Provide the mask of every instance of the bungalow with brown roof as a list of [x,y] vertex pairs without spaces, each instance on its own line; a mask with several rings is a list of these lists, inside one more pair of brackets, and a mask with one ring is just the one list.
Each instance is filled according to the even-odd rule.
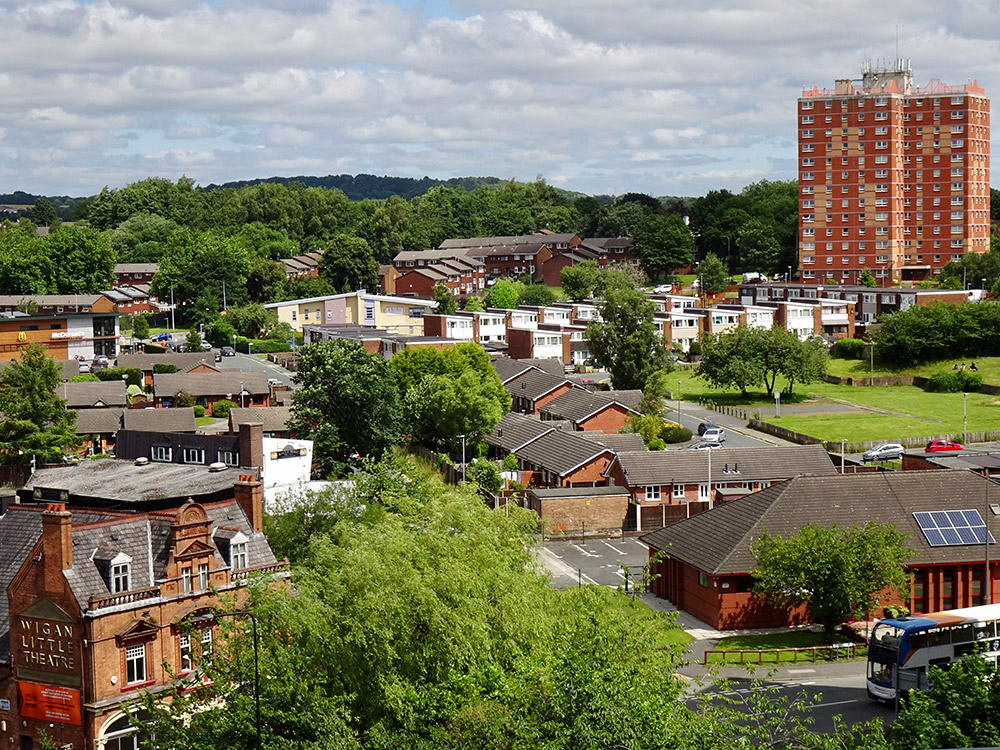
[[607,395],[578,388],[569,390],[537,409],[542,421],[554,419],[571,421],[574,430],[616,433],[624,428],[630,416],[639,414],[635,410]]
[[122,380],[116,381],[84,382],[66,382],[57,386],[56,393],[66,401],[67,408],[76,409],[97,409],[111,407],[123,407],[128,405],[128,399],[126,395],[126,383]]
[[[756,562],[750,546],[765,532],[784,536],[795,535],[805,524],[860,526],[872,521],[893,524],[906,535],[905,545],[914,551],[906,562],[912,582],[904,604],[916,614],[983,604],[986,546],[972,536],[957,533],[985,524],[994,540],[1000,537],[1000,518],[984,508],[984,497],[1000,492],[994,481],[968,471],[934,471],[890,472],[839,475],[832,477],[798,476],[641,537],[652,555],[663,556],[651,562],[654,593],[714,627],[724,629],[782,626],[809,621],[807,608],[776,609],[753,594],[751,572]],[[1000,588],[1000,562],[990,561],[990,589],[987,601],[996,601]]]
[[122,428],[123,408],[114,408],[96,409],[90,409],[82,409],[76,412],[75,432],[81,439],[80,455],[107,454],[114,451],[116,442],[116,434]]
[[262,425],[263,437],[278,438],[293,438],[288,426],[292,410],[290,406],[267,406],[269,407],[239,408],[231,409],[229,417],[229,434],[235,435],[239,434],[242,423],[258,423]]
[[571,389],[581,389],[581,387],[562,377],[557,377],[532,368],[503,383],[504,386],[512,396],[512,409],[525,414],[534,414],[538,408],[546,404]]
[[189,352],[179,353],[169,352],[161,354],[120,354],[117,359],[117,367],[122,368],[134,368],[142,371],[145,385],[153,386],[153,375],[157,365],[167,365],[176,367],[178,372],[220,372],[214,365],[213,357],[210,353],[200,352]]
[[153,374],[153,393],[156,407],[173,407],[179,394],[184,393],[191,397],[195,404],[203,406],[209,411],[217,401],[228,400],[242,406],[270,406],[270,389],[265,372],[217,373],[185,372],[187,373]]

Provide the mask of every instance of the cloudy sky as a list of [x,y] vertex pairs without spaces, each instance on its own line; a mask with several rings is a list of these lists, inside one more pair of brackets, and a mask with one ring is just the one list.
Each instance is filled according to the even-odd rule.
[[479,174],[530,181],[540,175],[552,184],[590,194],[638,191],[659,195],[700,195],[713,188],[739,189],[752,181],[795,178],[795,102],[805,85],[832,86],[836,78],[859,78],[862,59],[892,61],[898,55],[910,59],[917,85],[935,78],[957,86],[975,78],[991,95],[1000,91],[999,0],[886,0],[877,4],[867,0],[493,0],[217,0],[0,0],[0,192],[88,195],[150,176],[193,178],[199,185],[253,177],[368,173],[441,178]]

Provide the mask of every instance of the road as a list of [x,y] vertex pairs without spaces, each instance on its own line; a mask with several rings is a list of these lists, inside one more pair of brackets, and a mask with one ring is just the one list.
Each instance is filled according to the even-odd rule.
[[266,372],[269,378],[274,378],[286,385],[292,386],[292,373],[277,365],[257,356],[249,356],[243,353],[237,353],[234,357],[223,357],[216,365],[222,369],[245,371]]
[[[726,430],[726,439],[723,447],[732,448],[774,446],[778,441],[771,437],[751,431],[744,427],[745,421],[712,412],[697,405],[687,402],[680,402],[680,423],[692,431],[693,437],[691,441],[673,446],[669,446],[667,450],[676,449],[681,449],[696,442],[698,435],[697,431],[699,424],[707,420],[713,421]],[[674,421],[678,420],[678,414],[676,402],[668,402],[669,407],[664,415],[665,419]]]

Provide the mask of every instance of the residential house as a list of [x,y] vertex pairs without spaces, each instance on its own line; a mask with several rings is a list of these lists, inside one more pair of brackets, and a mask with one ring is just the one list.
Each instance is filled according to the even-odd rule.
[[151,284],[154,276],[159,270],[159,265],[155,263],[118,263],[113,266],[114,287],[124,287]]
[[265,304],[265,308],[274,311],[280,322],[287,322],[295,331],[303,331],[306,325],[345,324],[377,328],[400,334],[419,336],[423,334],[423,316],[437,305],[433,301],[378,295],[363,291]]
[[99,409],[111,407],[125,407],[129,403],[126,394],[126,385],[123,379],[116,381],[84,382],[65,382],[56,387],[56,393],[66,401],[67,408],[84,410],[91,409]]
[[270,389],[265,372],[240,372],[235,374],[207,373],[159,373],[153,375],[153,395],[157,408],[176,406],[178,394],[185,394],[193,399],[194,403],[205,407],[210,412],[213,405],[219,400],[228,400],[242,406],[270,406]]
[[613,397],[615,392],[601,393],[575,388],[568,390],[537,409],[540,418],[543,422],[547,420],[566,420],[572,424],[575,431],[594,431],[606,433],[617,433],[625,427],[630,417],[639,413]]
[[554,376],[533,368],[503,383],[512,398],[512,409],[517,412],[525,414],[535,414],[540,407],[571,389],[582,387],[562,377]]
[[263,436],[267,438],[292,438],[288,423],[292,411],[290,406],[270,406],[272,407],[240,408],[231,409],[229,420],[229,434],[239,434],[242,424],[256,423],[261,425]]

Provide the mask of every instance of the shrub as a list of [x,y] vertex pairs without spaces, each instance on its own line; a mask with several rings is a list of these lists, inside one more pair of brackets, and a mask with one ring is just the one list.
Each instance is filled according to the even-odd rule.
[[677,424],[667,424],[661,433],[659,438],[668,443],[677,443],[684,442],[691,439],[692,435],[692,430]]
[[82,374],[71,377],[68,382],[97,382],[101,379],[92,373],[85,373],[87,374]]
[[168,348],[155,344],[151,343],[147,343],[143,345],[144,353],[149,354],[163,354],[168,352],[170,350]]
[[235,348],[237,352],[246,353],[248,350],[248,340],[251,344],[250,349],[251,353],[264,353],[287,352],[292,351],[292,347],[286,341],[277,341],[257,339],[249,339],[242,337],[237,337]]
[[143,381],[142,371],[137,368],[108,368],[99,370],[94,373],[99,381],[120,381],[125,376],[125,381],[127,385],[140,385]]
[[154,363],[152,371],[155,374],[164,374],[175,373],[178,371],[178,367],[171,363]]
[[647,445],[648,450],[652,451],[665,450],[666,444],[662,438],[656,438],[649,442],[648,447]]
[[835,352],[837,356],[847,359],[860,359],[863,355],[866,344],[863,340],[851,338],[845,338],[836,342]]
[[978,392],[982,384],[982,376],[977,372],[959,371],[941,371],[931,376],[925,389],[930,392]]
[[201,405],[196,404],[192,407],[195,418],[205,417],[205,407]]
[[193,407],[195,404],[194,398],[186,392],[181,391],[176,394],[174,401],[174,405],[177,407]]
[[702,347],[700,341],[692,341],[690,345],[688,353],[689,355],[700,356],[702,353]]
[[213,418],[228,419],[231,410],[237,407],[237,404],[230,400],[224,399],[214,403],[211,408]]

